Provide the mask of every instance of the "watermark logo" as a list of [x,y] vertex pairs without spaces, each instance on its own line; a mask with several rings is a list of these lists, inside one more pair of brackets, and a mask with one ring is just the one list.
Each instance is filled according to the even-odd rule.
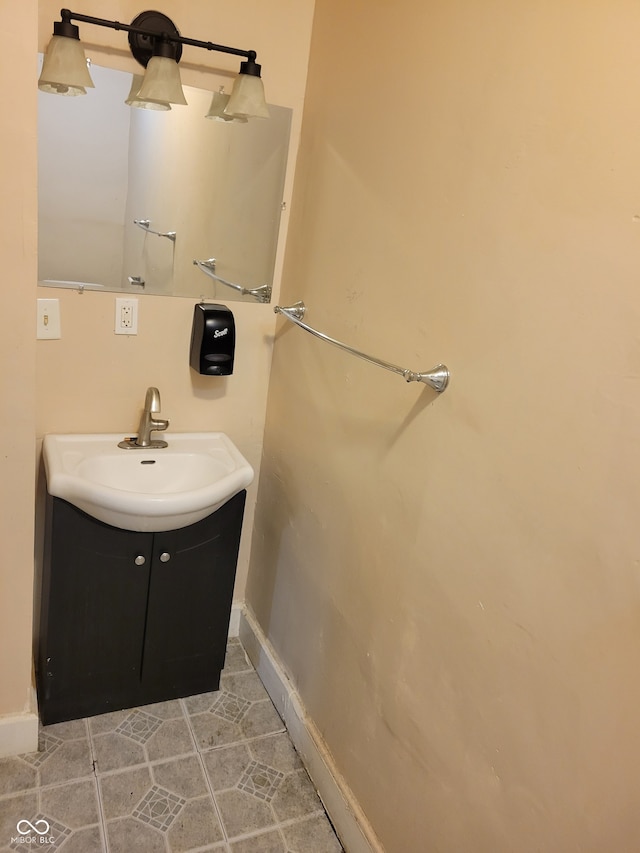
[[17,836],[11,838],[11,845],[17,845],[43,846],[55,843],[55,839],[49,835],[51,827],[49,823],[45,818],[37,819],[32,822],[26,819],[20,819],[16,825]]
[[17,831],[22,835],[26,835],[32,832],[34,832],[41,836],[49,834],[50,828],[50,824],[45,819],[37,820],[34,824],[27,820],[24,819],[19,821],[16,827]]

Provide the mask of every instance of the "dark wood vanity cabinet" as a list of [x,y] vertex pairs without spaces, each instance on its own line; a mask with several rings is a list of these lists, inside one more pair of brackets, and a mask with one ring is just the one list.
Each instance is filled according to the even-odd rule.
[[43,725],[218,689],[220,673],[223,668],[246,492],[242,491],[205,519],[182,529],[155,533],[130,532],[106,525],[61,499],[47,496],[45,548],[42,582],[39,645],[36,664],[39,709]]

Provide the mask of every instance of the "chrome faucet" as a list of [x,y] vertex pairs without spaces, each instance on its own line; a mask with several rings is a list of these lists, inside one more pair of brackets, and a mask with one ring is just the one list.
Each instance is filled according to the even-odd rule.
[[151,439],[151,432],[157,430],[166,430],[169,425],[169,420],[156,418],[153,416],[161,412],[160,394],[157,388],[149,387],[146,392],[144,408],[140,420],[137,437],[125,439],[117,445],[122,448],[161,448],[169,446],[166,441],[158,439]]

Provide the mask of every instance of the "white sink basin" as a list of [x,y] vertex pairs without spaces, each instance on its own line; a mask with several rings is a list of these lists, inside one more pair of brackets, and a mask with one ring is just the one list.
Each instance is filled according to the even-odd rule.
[[117,445],[123,438],[123,434],[45,435],[43,453],[49,494],[65,500],[104,523],[127,530],[142,531],[164,531],[184,527],[203,519],[252,482],[254,471],[226,434],[218,432],[199,433],[162,433],[168,448],[120,449]]

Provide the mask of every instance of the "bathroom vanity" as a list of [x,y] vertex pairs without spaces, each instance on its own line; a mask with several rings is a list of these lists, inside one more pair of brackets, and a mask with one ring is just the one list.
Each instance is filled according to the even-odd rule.
[[156,532],[126,530],[101,522],[65,500],[47,494],[46,524],[37,677],[40,714],[43,725],[218,689],[224,661],[246,490],[241,490],[206,518],[179,529]]

